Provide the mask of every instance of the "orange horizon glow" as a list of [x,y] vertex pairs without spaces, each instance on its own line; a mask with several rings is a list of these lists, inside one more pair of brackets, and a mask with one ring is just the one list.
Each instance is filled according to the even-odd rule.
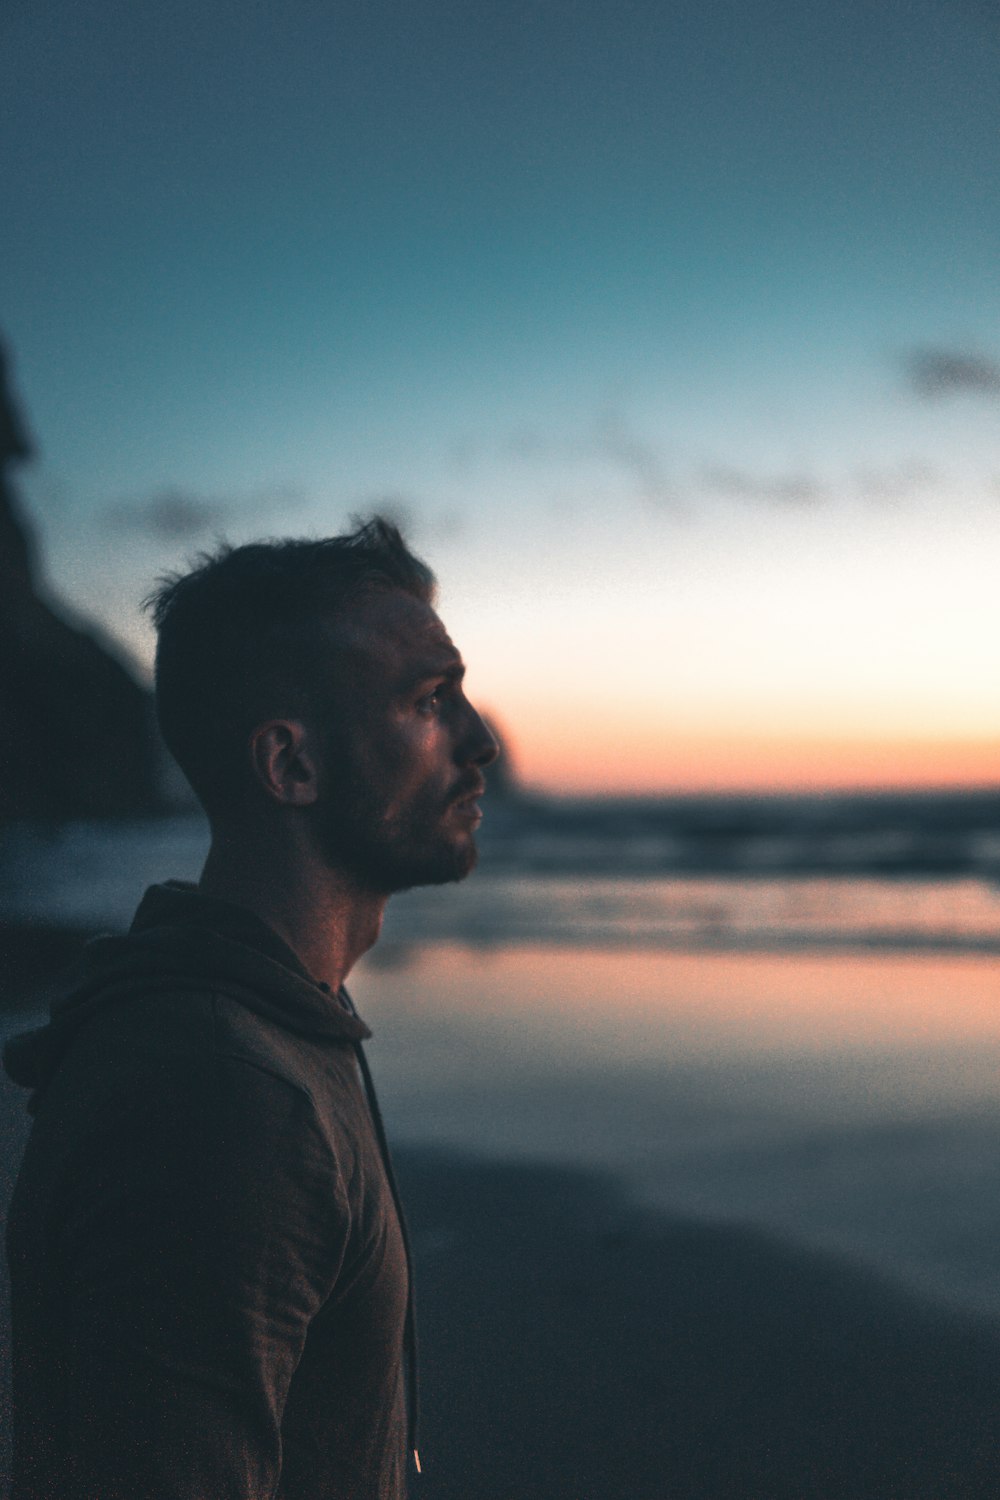
[[916,737],[874,739],[768,738],[748,734],[658,737],[599,735],[589,725],[583,735],[562,737],[539,735],[515,739],[511,752],[512,768],[519,783],[548,793],[571,794],[771,793],[900,790],[948,790],[1000,788],[1000,739],[933,740]]

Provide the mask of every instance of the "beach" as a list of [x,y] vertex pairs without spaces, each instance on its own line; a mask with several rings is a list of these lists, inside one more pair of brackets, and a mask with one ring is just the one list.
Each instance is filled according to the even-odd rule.
[[749,1229],[637,1211],[607,1179],[587,1174],[407,1151],[399,1159],[417,1236],[425,1401],[423,1493],[445,1500],[707,1500],[970,1500],[995,1495],[1000,1476],[996,1406],[1000,1345],[994,1321],[943,1310],[835,1257],[814,1254]]
[[[416,1251],[423,1407],[421,1495],[431,1500],[893,1500],[984,1500],[1000,1487],[997,1399],[1000,1353],[1000,962],[990,945],[995,898],[990,889],[880,882],[832,888],[780,876],[768,885],[722,877],[571,881],[488,867],[461,888],[400,897],[382,943],[352,975],[352,995],[374,1031],[369,1050],[408,1208]],[[7,1033],[42,1014],[47,986],[93,923],[95,892],[114,916],[110,887],[141,874],[126,857],[102,880],[91,863],[64,886],[58,922],[8,918],[2,955]],[[3,1079],[3,1192],[9,1191],[25,1126],[22,1096]]]

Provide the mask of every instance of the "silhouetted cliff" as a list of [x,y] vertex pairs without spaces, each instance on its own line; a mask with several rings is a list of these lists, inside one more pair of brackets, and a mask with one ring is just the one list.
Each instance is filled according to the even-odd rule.
[[127,815],[158,811],[162,803],[157,791],[158,750],[150,696],[92,631],[71,624],[41,596],[35,544],[29,524],[20,513],[9,471],[32,456],[32,449],[23,420],[7,385],[3,352],[0,348],[0,821],[15,818],[60,819]]

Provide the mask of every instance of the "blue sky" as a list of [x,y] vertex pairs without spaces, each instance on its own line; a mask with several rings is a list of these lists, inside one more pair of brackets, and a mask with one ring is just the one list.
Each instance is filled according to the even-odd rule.
[[916,779],[979,779],[1000,744],[1000,611],[991,582],[1000,534],[1000,90],[1000,19],[977,0],[761,4],[413,3],[117,4],[11,0],[3,23],[2,324],[41,454],[22,486],[43,536],[52,584],[147,661],[151,644],[136,603],[154,575],[224,533],[323,532],[379,502],[403,515],[443,581],[442,610],[530,777],[551,786],[741,784],[892,777],[891,744],[936,747]]

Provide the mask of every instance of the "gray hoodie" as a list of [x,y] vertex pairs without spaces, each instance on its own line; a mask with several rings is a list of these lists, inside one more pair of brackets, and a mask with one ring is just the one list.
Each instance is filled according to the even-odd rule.
[[14,1344],[15,1500],[399,1500],[405,1493],[407,1430],[403,1350],[409,1305],[408,1255],[381,1125],[359,1043],[370,1034],[346,999],[315,983],[279,937],[250,913],[172,882],[149,890],[126,937],[95,939],[49,1025],[9,1042],[4,1061],[11,1078],[33,1090],[34,1123],[13,1199],[8,1230]]

